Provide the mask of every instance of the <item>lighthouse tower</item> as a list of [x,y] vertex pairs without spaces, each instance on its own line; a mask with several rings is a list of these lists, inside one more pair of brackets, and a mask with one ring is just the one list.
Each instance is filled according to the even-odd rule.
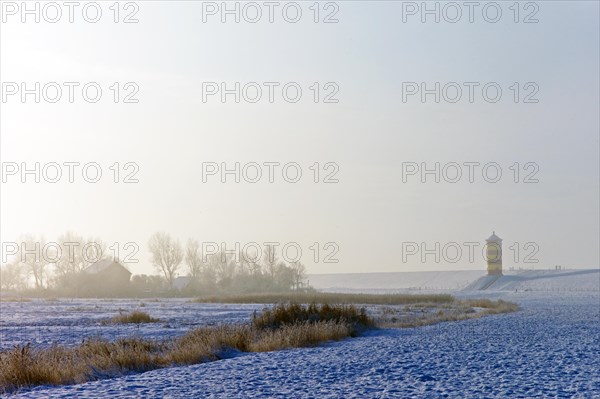
[[494,232],[486,241],[486,253],[487,269],[488,275],[502,275],[502,239],[494,234],[496,233]]

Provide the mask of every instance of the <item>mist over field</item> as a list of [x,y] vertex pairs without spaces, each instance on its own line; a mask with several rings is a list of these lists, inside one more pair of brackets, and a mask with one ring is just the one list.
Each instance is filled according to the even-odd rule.
[[600,4],[593,1],[266,1],[0,1],[0,396],[10,398],[324,398],[600,399],[600,115]]
[[[428,6],[439,11],[428,14],[419,2],[370,3],[361,1],[311,4],[299,3],[301,18],[295,22],[296,4],[275,6],[270,23],[268,7],[260,6],[261,18],[253,24],[254,7],[234,2],[227,7],[240,13],[227,14],[220,2],[120,2],[118,19],[110,4],[101,4],[101,18],[93,24],[83,18],[83,4],[73,11],[73,24],[65,7],[60,21],[50,23],[55,9],[39,7],[39,22],[6,2],[1,37],[3,94],[1,128],[3,173],[1,241],[14,243],[27,233],[56,243],[66,231],[100,239],[122,259],[129,257],[128,266],[134,274],[154,274],[147,240],[157,231],[167,232],[184,246],[189,238],[233,251],[252,243],[278,242],[279,253],[286,244],[298,245],[309,273],[390,272],[434,270],[481,270],[485,263],[480,255],[483,242],[493,229],[500,233],[513,266],[595,268],[599,266],[598,78],[597,3],[584,1],[501,4],[499,21],[494,3],[460,7],[460,20],[450,23],[457,10],[437,1]],[[457,243],[463,256],[402,256],[402,244],[423,242],[427,250]],[[469,259],[466,243],[479,243],[476,259]],[[87,6],[85,18],[94,19],[95,6]],[[524,263],[527,255],[539,263]]]

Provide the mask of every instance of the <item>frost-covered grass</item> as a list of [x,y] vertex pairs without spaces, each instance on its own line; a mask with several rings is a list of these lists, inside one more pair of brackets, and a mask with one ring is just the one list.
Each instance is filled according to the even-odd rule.
[[[80,344],[83,340],[101,338],[112,342],[132,336],[152,340],[180,337],[192,329],[211,325],[244,323],[248,321],[254,310],[262,310],[265,305],[231,305],[194,303],[184,299],[164,299],[158,300],[146,299],[142,302],[138,299],[122,299],[110,301],[99,299],[83,299],[62,298],[54,302],[37,299],[26,302],[5,302],[1,303],[0,322],[0,351],[10,349],[17,345],[29,343],[33,346],[49,347],[53,345],[73,346]],[[156,323],[124,324],[110,322],[111,318],[137,310],[142,311],[161,321]]]
[[293,303],[291,304],[280,304],[270,309],[266,309],[259,315],[253,315],[253,324],[256,328],[264,330],[274,330],[279,329],[286,325],[293,325],[305,323],[326,322],[332,322],[338,324],[346,324],[352,327],[370,327],[374,326],[374,322],[367,314],[364,308],[359,309],[352,305],[331,305],[327,304],[319,305],[313,303],[307,306]]
[[[230,305],[215,306],[177,301],[148,302],[149,313],[137,311],[118,315],[103,328],[121,328],[124,335],[109,339],[87,335],[74,341],[68,337],[49,345],[35,346],[18,342],[11,350],[0,351],[0,392],[39,385],[64,385],[140,372],[177,365],[186,365],[221,359],[223,351],[263,352],[289,348],[313,346],[326,341],[333,341],[359,335],[361,331],[375,326],[388,327],[415,327],[515,310],[517,305],[502,301],[467,299],[458,300],[453,297],[450,302],[412,302],[402,305],[370,305],[366,309],[346,304],[301,305],[281,303],[257,313],[258,306],[243,308]],[[187,324],[192,320],[197,323],[200,314],[197,309],[214,308],[214,312],[221,315],[217,325]],[[39,308],[38,313],[49,308],[38,301],[30,304],[16,304],[17,309]],[[76,302],[66,309],[76,310],[68,320],[80,322],[82,313],[78,310],[82,303]],[[106,322],[106,307],[88,306],[93,311],[99,311],[94,319]],[[159,316],[164,323],[143,323],[153,319],[150,314]],[[120,301],[107,308],[114,314],[114,306],[127,307],[126,302]],[[229,308],[241,315],[232,319]],[[66,305],[62,301],[54,305],[62,309]],[[254,309],[253,321],[247,322]],[[182,312],[188,314],[181,319]]]
[[452,302],[446,304],[420,303],[398,307],[385,307],[379,309],[379,314],[376,318],[377,325],[381,327],[396,328],[407,328],[431,325],[443,322],[464,320],[481,317],[486,315],[508,313],[519,310],[519,306],[515,303],[501,300],[496,301],[487,299],[469,299],[459,300],[457,299]]
[[161,320],[151,317],[148,313],[141,311],[132,311],[131,313],[123,314],[113,317],[110,321],[111,323],[126,324],[156,323]]
[[157,368],[161,359],[158,355],[158,345],[151,342],[134,339],[117,341],[113,343],[101,340],[88,340],[76,347],[72,348],[57,346],[41,349],[36,349],[28,345],[21,347],[17,346],[13,350],[0,353],[0,391],[9,392],[20,387],[43,385],[56,385],[80,383],[104,377],[124,374],[130,371],[143,371]]
[[422,328],[373,330],[353,339],[319,345],[300,350],[285,350],[256,354],[223,353],[225,360],[182,367],[172,367],[77,385],[45,386],[19,391],[10,399],[95,399],[102,398],[121,399],[142,398],[147,399],[230,398],[261,399],[269,398],[322,399],[357,399],[372,398],[435,399],[445,398],[476,399],[548,398],[565,399],[600,399],[600,342],[598,338],[600,311],[598,293],[566,293],[519,292],[497,293],[474,292],[458,295],[464,298],[486,297],[518,302],[523,311],[490,317],[481,317],[454,323],[440,323]]
[[0,297],[0,302],[31,302],[31,300],[30,298],[20,297]]
[[[75,347],[68,347],[57,345],[47,348],[33,348],[29,345],[18,346],[9,351],[0,352],[0,391],[9,392],[19,388],[40,385],[58,385],[71,384],[160,368],[172,365],[186,365],[219,359],[223,349],[247,352],[262,352],[288,348],[309,346],[332,340],[339,340],[353,335],[359,330],[372,326],[373,322],[364,312],[350,305],[314,305],[306,306],[292,304],[278,306],[271,310],[267,309],[263,314],[254,316],[251,324],[198,328],[179,338],[157,342],[141,339],[123,339],[113,342],[97,339],[90,339]],[[127,320],[147,320],[150,316],[129,314]]]
[[426,294],[422,295],[404,294],[358,294],[338,293],[316,292],[286,292],[284,293],[265,293],[234,295],[212,296],[200,297],[193,301],[200,303],[301,303],[307,304],[311,303],[334,304],[362,304],[385,305],[396,305],[429,302],[438,304],[441,303],[449,303],[454,301],[454,297],[447,294]]
[[467,299],[460,301],[469,306],[484,309],[482,314],[496,314],[513,312],[519,310],[519,306],[512,302],[504,301],[500,299],[495,301],[488,299]]

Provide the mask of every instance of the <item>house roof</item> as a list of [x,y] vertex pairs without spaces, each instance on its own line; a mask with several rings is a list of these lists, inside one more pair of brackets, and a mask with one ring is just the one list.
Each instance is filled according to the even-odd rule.
[[495,234],[495,230],[492,235],[488,238],[487,237],[486,241],[491,242],[501,242],[502,240],[501,238],[496,235]]
[[114,264],[119,266],[124,269],[131,274],[128,269],[119,262],[114,260],[110,258],[106,258],[101,260],[94,263],[83,270],[85,273],[92,274],[97,274],[109,268]]
[[179,276],[174,279],[173,284],[174,288],[178,289],[176,290],[181,290],[185,288],[191,283],[193,279],[191,277],[187,276]]

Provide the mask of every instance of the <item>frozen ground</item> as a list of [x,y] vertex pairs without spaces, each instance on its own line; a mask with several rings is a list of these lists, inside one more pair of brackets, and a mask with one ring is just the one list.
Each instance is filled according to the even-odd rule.
[[[531,271],[509,272],[494,281],[486,290],[512,291],[600,291],[600,270],[535,270]],[[477,289],[477,281],[470,285],[465,289]]]
[[[72,299],[40,300],[36,299],[28,302],[0,302],[0,349],[11,348],[17,344],[30,342],[35,345],[44,346],[56,343],[65,344],[76,344],[88,337],[100,337],[111,340],[124,337],[139,336],[148,339],[160,339],[181,335],[194,327],[226,323],[239,323],[248,322],[255,309],[261,310],[265,305],[250,305],[206,304],[194,303],[184,299],[145,299],[141,300],[105,299]],[[139,310],[149,313],[152,317],[160,319],[160,322],[134,325],[107,324],[103,322],[121,313],[127,313],[135,310]]]
[[419,328],[376,331],[362,337],[317,347],[258,354],[243,354],[215,362],[191,366],[160,370],[118,378],[59,388],[40,388],[18,394],[15,398],[221,398],[225,399],[242,398],[455,398],[460,399],[565,398],[600,399],[600,295],[596,292],[495,292],[461,293],[466,296],[502,298],[519,302],[523,308],[521,312]]
[[[332,274],[310,275],[310,284],[317,289],[340,292],[395,292],[444,291],[469,290],[478,290],[480,286],[477,280],[486,276],[486,271],[447,271],[413,272],[351,274]],[[488,290],[516,291],[600,291],[600,269],[560,270],[540,270],[504,270],[504,276],[491,286]]]
[[340,292],[371,291],[392,291],[405,290],[409,291],[420,290],[459,290],[464,288],[474,281],[486,274],[484,270],[478,271],[439,271],[417,272],[375,273],[320,274],[309,276],[310,284],[317,289]]

